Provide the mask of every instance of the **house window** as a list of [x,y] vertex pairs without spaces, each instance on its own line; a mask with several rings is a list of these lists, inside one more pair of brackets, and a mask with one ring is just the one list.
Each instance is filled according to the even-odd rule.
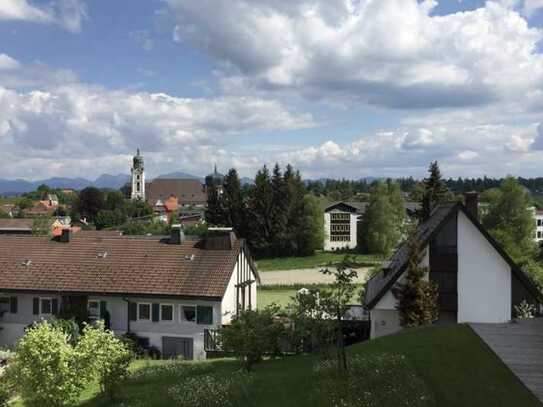
[[150,320],[151,318],[151,304],[147,303],[138,303],[138,320],[144,320],[142,321]]
[[196,322],[196,306],[181,305],[181,312],[180,314],[182,323],[183,322]]
[[89,301],[88,302],[88,313],[89,319],[93,319],[95,320],[100,318],[100,305],[99,301],[93,300]]
[[537,222],[537,226],[542,226],[542,219],[538,219]]
[[40,314],[44,315],[48,315],[52,314],[52,299],[50,298],[40,298]]
[[205,325],[209,325],[213,324],[213,308],[210,306],[197,306],[197,323],[200,324]]
[[542,233],[543,232],[539,231],[537,233],[537,238],[540,239],[542,238]]
[[9,297],[0,297],[0,316],[10,311],[10,301]]
[[169,304],[161,304],[160,309],[160,320],[163,321],[169,322],[173,321],[173,305]]

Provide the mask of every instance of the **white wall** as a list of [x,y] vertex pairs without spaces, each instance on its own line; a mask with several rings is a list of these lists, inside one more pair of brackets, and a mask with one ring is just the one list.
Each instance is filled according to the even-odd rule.
[[[131,297],[130,302],[173,304],[173,321],[130,321],[130,331],[142,337],[149,338],[150,345],[154,346],[162,351],[162,336],[192,338],[194,358],[205,359],[204,344],[204,330],[209,329],[218,329],[222,324],[221,303],[217,301],[144,298],[137,298]],[[14,346],[19,339],[24,335],[24,328],[34,322],[48,317],[33,314],[33,298],[40,296],[32,294],[8,294],[18,298],[18,312],[14,314],[6,313],[0,320],[0,346]],[[120,335],[126,333],[128,320],[128,304],[122,297],[104,296],[89,296],[88,300],[106,301],[106,307],[111,317],[111,328],[115,333]],[[213,324],[209,326],[181,320],[181,305],[204,305],[213,307]],[[41,297],[54,298],[60,298],[59,296],[42,295]]]
[[325,251],[330,251],[342,249],[355,249],[357,246],[357,229],[358,219],[359,215],[355,213],[350,213],[350,241],[331,241],[331,226],[330,213],[344,213],[336,209],[335,209],[324,213],[324,243],[323,247]]
[[460,211],[458,215],[458,322],[500,323],[511,320],[511,268],[466,216]]
[[250,309],[257,309],[257,289],[258,285],[256,277],[253,273],[249,263],[244,252],[240,251],[237,262],[222,300],[221,304],[222,316],[222,324],[230,324],[232,317],[236,314],[237,306],[236,301],[239,300],[241,307],[241,292],[242,288],[240,288],[240,295],[237,299],[237,289],[236,285],[244,281],[253,280],[255,281],[251,284],[251,288],[245,286],[246,309],[249,309],[249,295],[250,297]]

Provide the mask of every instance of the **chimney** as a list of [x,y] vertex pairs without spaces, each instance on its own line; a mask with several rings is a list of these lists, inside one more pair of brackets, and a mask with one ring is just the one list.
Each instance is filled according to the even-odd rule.
[[181,225],[180,224],[176,224],[171,226],[171,234],[169,243],[172,244],[180,245],[184,242],[185,238],[184,232]]
[[61,230],[60,242],[67,243],[69,243],[71,240],[72,236],[72,232],[71,228],[65,228]]
[[479,219],[478,212],[478,193],[475,191],[469,191],[464,194],[464,198],[465,206],[467,210],[471,215],[477,219]]

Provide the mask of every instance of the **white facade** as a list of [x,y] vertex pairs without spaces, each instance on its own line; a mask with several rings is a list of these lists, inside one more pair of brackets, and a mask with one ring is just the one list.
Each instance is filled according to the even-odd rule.
[[463,212],[459,211],[458,216],[458,309],[457,322],[471,322],[500,323],[509,321],[511,317],[511,300],[512,290],[511,285],[512,279],[510,266],[476,227],[466,216]]
[[[217,329],[230,322],[237,309],[255,309],[257,305],[257,280],[243,251],[241,252],[222,300],[193,299],[121,296],[88,296],[88,305],[104,302],[110,315],[111,330],[120,335],[128,331],[148,340],[150,346],[154,346],[163,352],[163,338],[183,338],[192,342],[193,355],[194,359],[205,359],[206,355],[204,344],[205,331]],[[34,322],[52,317],[52,309],[40,309],[35,315],[34,302],[36,297],[50,304],[54,300],[58,307],[61,302],[61,296],[48,294],[0,293],[0,299],[17,297],[17,310],[12,314],[8,306],[0,319],[0,347],[13,346],[24,334],[24,329]],[[197,315],[199,311],[209,311],[210,307],[212,311],[212,319],[209,324],[198,322]],[[185,308],[196,311],[195,320],[186,320]],[[153,321],[152,314],[153,304],[160,309],[158,321]],[[132,319],[129,302],[137,306],[136,318]],[[149,310],[149,316],[139,310],[143,310]]]
[[543,241],[543,210],[535,209],[534,207],[534,213],[533,211],[534,216],[535,228],[535,234],[534,238],[536,242],[540,242]]
[[[331,251],[345,249],[355,249],[357,245],[357,226],[359,215],[355,213],[348,212],[337,209],[332,210],[324,213],[324,229],[325,233],[324,242],[324,251]],[[333,233],[333,228],[344,227],[345,230],[339,235]],[[334,225],[336,221],[336,218],[345,218],[346,223]]]
[[[458,216],[456,221],[458,266],[457,275],[457,291],[458,307],[456,316],[457,322],[498,323],[511,321],[512,287],[512,272],[510,266],[494,247],[462,211],[458,211]],[[397,300],[389,289],[385,294],[370,311],[371,327],[370,338],[375,338],[397,332],[401,330],[399,314],[396,308]],[[429,267],[429,246],[422,266]],[[405,278],[405,272],[397,282],[401,283]]]

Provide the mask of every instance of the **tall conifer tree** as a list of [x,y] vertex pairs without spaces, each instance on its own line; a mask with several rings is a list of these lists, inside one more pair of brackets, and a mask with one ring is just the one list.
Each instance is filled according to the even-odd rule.
[[448,201],[448,190],[444,181],[442,178],[437,160],[433,162],[431,162],[428,170],[429,176],[424,179],[424,192],[421,204],[421,209],[419,212],[419,219],[422,221],[428,219],[432,210],[439,204]]

